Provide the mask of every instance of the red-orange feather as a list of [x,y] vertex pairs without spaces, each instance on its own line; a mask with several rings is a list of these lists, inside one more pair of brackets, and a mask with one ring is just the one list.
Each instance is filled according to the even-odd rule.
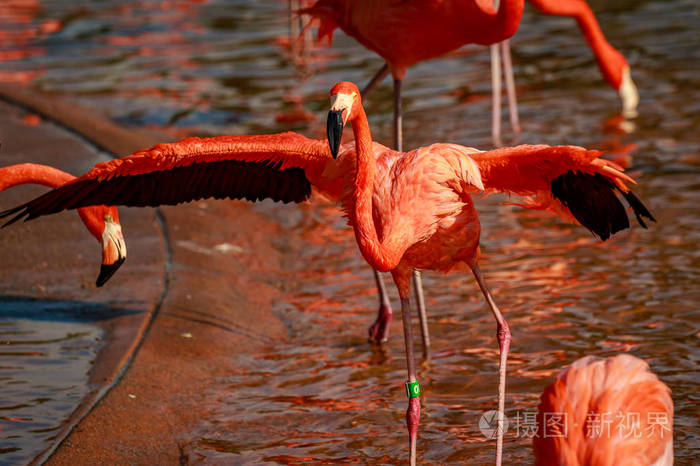
[[474,153],[472,157],[478,165],[487,192],[496,191],[528,197],[525,202],[516,205],[532,209],[552,211],[566,220],[581,224],[603,239],[629,226],[626,213],[615,194],[617,189],[632,207],[641,225],[645,226],[641,216],[654,220],[649,212],[629,190],[625,183],[636,183],[633,179],[623,173],[621,168],[612,162],[599,158],[602,152],[575,146],[538,146],[522,145],[511,148],[504,148],[486,152]]
[[320,0],[311,7],[300,11],[320,20],[318,36],[331,38],[334,28],[340,28],[367,48],[377,53],[385,59],[395,78],[403,79],[406,69],[417,62],[437,57],[469,43],[488,45],[507,39],[516,32],[524,9],[524,0],[504,0],[497,12],[490,0],[443,1],[439,0],[414,1],[378,0]]
[[[592,357],[585,357],[575,362],[558,376],[555,381],[544,390],[538,410],[537,435],[533,438],[536,465],[564,464],[572,466],[655,465],[669,465],[673,463],[672,429],[673,425],[673,404],[668,387],[651,372],[646,362],[627,354],[622,354],[614,357],[602,360]],[[563,420],[560,435],[546,423],[546,412],[551,420],[553,413]]]
[[186,167],[196,163],[218,162],[226,160],[232,160],[252,162],[265,162],[273,165],[279,163],[281,169],[295,167],[313,171],[322,168],[324,163],[332,158],[326,141],[310,139],[294,132],[287,132],[272,135],[221,136],[208,138],[190,137],[174,143],[162,143],[148,149],[142,150],[128,156],[99,164],[77,180],[94,179],[102,181],[119,176],[130,176],[168,170],[179,167]]

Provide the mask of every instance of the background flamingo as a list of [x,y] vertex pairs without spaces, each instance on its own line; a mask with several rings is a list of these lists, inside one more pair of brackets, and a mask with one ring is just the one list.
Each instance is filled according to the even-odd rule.
[[[492,298],[479,269],[479,221],[470,193],[500,191],[530,197],[527,207],[550,210],[578,222],[603,239],[630,226],[625,210],[615,194],[616,189],[625,197],[643,227],[642,217],[654,218],[623,182],[633,181],[609,162],[598,158],[601,153],[571,146],[526,146],[483,152],[453,144],[435,144],[402,154],[373,142],[357,86],[346,82],[334,86],[328,124],[329,141],[314,140],[292,133],[257,136],[227,136],[201,139],[191,138],[172,144],[162,144],[121,159],[101,163],[80,178],[16,208],[3,212],[0,217],[12,216],[8,223],[93,204],[148,206],[178,203],[207,197],[257,200],[266,198],[286,202],[300,202],[309,197],[312,185],[332,190],[342,177],[340,200],[354,230],[362,255],[378,271],[391,271],[401,298],[408,371],[409,406],[407,412],[411,462],[415,462],[420,405],[416,396],[417,382],[410,322],[409,285],[412,269],[448,270],[463,264],[470,267],[497,321],[501,355],[499,366],[499,423],[503,420],[506,366],[510,337],[508,325]],[[356,142],[339,152],[342,128],[349,120],[352,124]],[[497,462],[501,458],[502,430],[497,443]]]
[[627,117],[636,116],[636,111],[639,99],[637,88],[631,78],[629,65],[624,56],[607,41],[591,9],[584,0],[529,0],[527,1],[544,14],[560,16],[569,16],[575,18],[594,55],[603,78],[619,93],[622,103],[623,114]]
[[[673,404],[670,394],[670,389],[653,374],[645,361],[626,353],[605,359],[589,356],[579,359],[557,376],[554,382],[544,390],[538,410],[537,421],[537,434],[533,439],[536,465],[562,464],[598,466],[614,464],[640,464],[665,466],[673,464]],[[552,414],[561,415],[556,422],[552,422]]]
[[524,0],[503,0],[496,11],[489,1],[481,1],[402,3],[389,0],[372,1],[320,0],[311,7],[300,11],[320,20],[318,33],[319,39],[327,36],[331,40],[334,29],[340,28],[367,48],[377,53],[386,61],[386,66],[381,69],[364,89],[364,95],[390,72],[394,80],[394,145],[397,150],[402,151],[401,123],[402,119],[401,100],[401,86],[408,68],[418,62],[438,57],[467,44],[492,45],[507,39],[516,32],[524,9]]
[[[96,286],[100,287],[106,283],[125,261],[127,251],[119,221],[118,211],[116,207],[100,205],[83,207],[78,209],[78,214],[91,235],[95,237],[102,246],[102,261],[99,275],[96,281]],[[0,168],[0,191],[22,184],[38,184],[54,188],[61,186],[70,181],[75,180],[75,176],[49,166],[30,163],[25,163]]]
[[[505,0],[498,2],[498,12],[494,11],[491,2],[472,0],[414,5],[385,1],[318,0],[312,7],[300,10],[320,21],[318,38],[328,37],[331,41],[334,29],[339,28],[369,49],[383,57],[386,63],[365,88],[363,96],[390,72],[394,78],[395,104],[395,146],[401,151],[401,83],[408,67],[418,62],[438,57],[467,44],[491,45],[492,64],[493,102],[492,136],[496,145],[500,145],[500,69],[501,53],[505,72],[511,121],[515,133],[519,133],[513,74],[508,40],[516,31],[521,21],[524,5],[522,0]],[[582,0],[527,0],[543,14],[574,17],[593,52],[603,77],[620,95],[625,116],[635,116],[638,102],[638,93],[630,74],[629,65],[623,55],[608,43],[590,7]]]

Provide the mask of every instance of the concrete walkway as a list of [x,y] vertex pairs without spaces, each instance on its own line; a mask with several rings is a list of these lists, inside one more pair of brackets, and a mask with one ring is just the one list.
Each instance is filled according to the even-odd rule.
[[[132,311],[101,321],[108,337],[89,378],[96,388],[79,406],[54,445],[36,459],[36,463],[61,464],[169,464],[186,462],[187,445],[193,440],[189,434],[206,414],[206,392],[208,381],[231,372],[233,357],[285,337],[284,325],[269,311],[279,291],[262,280],[274,273],[283,258],[264,238],[275,236],[278,226],[238,202],[209,200],[161,209],[119,209],[128,250],[127,262],[101,290],[93,287],[99,264],[99,248],[72,211],[3,229],[0,244],[0,294],[100,302],[115,308],[126,307]],[[1,85],[0,94],[8,101],[0,103],[0,165],[28,162],[46,163],[78,175],[105,157],[94,145],[120,156],[159,142],[157,137],[123,129],[71,103],[31,93],[24,89]],[[42,192],[46,188],[18,187],[2,197],[1,207],[11,207]],[[26,124],[27,108],[60,123]],[[66,127],[88,139],[90,143],[68,132]]]

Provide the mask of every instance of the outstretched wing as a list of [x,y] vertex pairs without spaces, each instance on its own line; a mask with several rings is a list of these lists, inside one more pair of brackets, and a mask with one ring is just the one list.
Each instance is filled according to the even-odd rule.
[[599,158],[602,152],[571,146],[520,145],[515,147],[471,154],[472,159],[478,164],[486,191],[496,191],[529,197],[526,204],[517,204],[528,208],[552,211],[568,219],[572,218],[603,240],[630,226],[626,210],[614,191],[619,191],[633,210],[639,224],[646,229],[642,216],[655,221],[648,209],[629,189],[625,183],[636,183],[633,179],[623,173],[621,168],[612,162]]
[[122,158],[98,164],[84,175],[25,204],[1,213],[0,218],[14,215],[5,225],[10,224],[24,217],[28,220],[39,216],[92,205],[158,206],[171,205],[209,197],[254,200],[270,198],[276,201],[300,202],[308,198],[311,191],[310,180],[317,176],[331,157],[327,142],[310,139],[295,133],[289,132],[272,135],[240,136],[227,136],[207,138],[189,138],[178,142],[158,145]]

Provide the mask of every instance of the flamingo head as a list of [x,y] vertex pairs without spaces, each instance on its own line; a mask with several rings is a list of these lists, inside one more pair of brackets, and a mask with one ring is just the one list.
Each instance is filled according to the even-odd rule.
[[635,84],[631,77],[630,68],[629,64],[623,55],[609,44],[602,45],[600,53],[596,58],[600,71],[604,78],[613,88],[617,90],[622,102],[622,113],[627,118],[633,118],[637,116],[637,108],[639,100],[639,95]]
[[106,283],[125,261],[127,252],[121,226],[119,222],[118,212],[115,206],[95,206],[78,209],[81,218],[90,232],[102,245],[102,262],[99,275],[96,281],[96,286],[100,287]]
[[618,91],[622,101],[623,115],[627,118],[633,118],[637,116],[637,107],[639,100],[639,96],[636,85],[631,79],[629,66],[626,66],[622,72],[622,79]]
[[343,130],[345,124],[353,118],[358,115],[361,104],[360,92],[356,85],[350,82],[340,82],[333,87],[330,93],[331,106],[328,114],[327,125],[327,133],[330,149],[334,158],[337,157]]

